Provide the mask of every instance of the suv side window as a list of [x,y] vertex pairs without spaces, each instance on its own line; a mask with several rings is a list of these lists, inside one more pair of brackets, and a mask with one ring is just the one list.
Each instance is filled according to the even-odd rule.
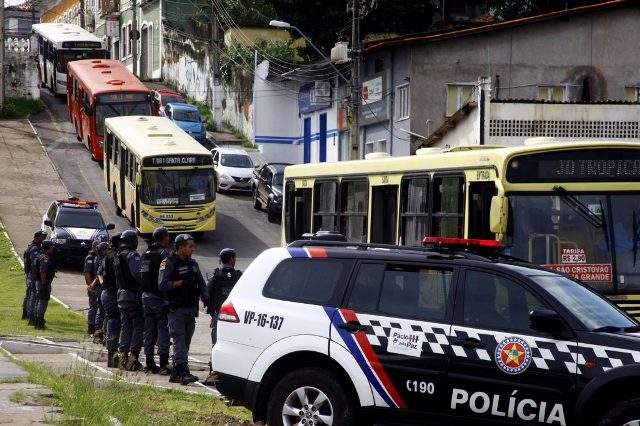
[[335,259],[295,258],[283,261],[275,269],[269,278],[263,290],[263,295],[269,298],[320,305],[337,306],[343,295],[346,284],[354,261],[347,259]]
[[481,271],[468,270],[465,275],[464,289],[463,318],[464,324],[476,327],[496,328],[524,333],[531,333],[532,331],[529,327],[529,313],[536,309],[547,308],[547,305],[520,284],[508,278]]
[[412,265],[406,265],[362,264],[355,279],[347,307],[360,312],[377,312],[391,316],[420,319],[430,321],[444,321],[450,295],[453,271],[451,270]]

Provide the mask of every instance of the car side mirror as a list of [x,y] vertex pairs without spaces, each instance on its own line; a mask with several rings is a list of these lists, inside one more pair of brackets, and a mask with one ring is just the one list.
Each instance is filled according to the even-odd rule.
[[214,166],[218,166],[218,161],[216,160],[214,160],[213,163]]
[[548,309],[539,309],[531,312],[529,316],[529,324],[530,328],[536,331],[556,336],[560,335],[564,328],[564,324],[559,314],[555,311]]
[[45,220],[44,223],[47,226],[53,228],[53,223],[49,220]]
[[108,225],[107,223],[106,230],[111,230],[115,229],[115,224],[111,223],[109,223]]
[[254,169],[256,169],[256,170],[260,168],[260,164],[254,164]]

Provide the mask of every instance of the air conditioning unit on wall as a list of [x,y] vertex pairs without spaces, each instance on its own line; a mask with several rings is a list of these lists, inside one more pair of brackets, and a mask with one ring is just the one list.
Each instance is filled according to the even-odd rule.
[[331,86],[329,81],[314,81],[314,103],[331,103]]

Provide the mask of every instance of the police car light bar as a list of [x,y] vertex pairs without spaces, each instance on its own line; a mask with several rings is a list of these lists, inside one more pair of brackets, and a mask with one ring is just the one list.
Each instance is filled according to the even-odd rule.
[[77,205],[82,206],[84,205],[89,206],[94,206],[98,204],[98,202],[94,201],[83,201],[76,199],[57,199],[59,200],[55,200],[60,203]]
[[493,240],[471,239],[436,237],[425,237],[423,240],[423,245],[433,245],[441,247],[454,248],[471,248],[494,249],[500,249],[501,245],[499,241]]

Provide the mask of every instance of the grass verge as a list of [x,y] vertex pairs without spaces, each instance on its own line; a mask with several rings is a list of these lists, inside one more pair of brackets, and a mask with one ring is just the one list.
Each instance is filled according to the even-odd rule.
[[[0,226],[0,292],[1,296],[0,301],[0,335],[41,335],[46,334],[47,336],[78,339],[83,339],[86,326],[86,322],[83,316],[67,309],[51,298],[45,317],[48,329],[43,331],[35,329],[27,324],[27,321],[21,320],[22,310],[22,303],[25,292],[25,282],[23,269],[13,253],[11,243],[4,234],[4,229]],[[55,287],[55,278],[53,284]]]
[[21,119],[26,118],[33,114],[43,110],[44,108],[42,101],[35,99],[21,97],[19,98],[7,98],[1,111],[0,112],[0,118],[13,119]]

